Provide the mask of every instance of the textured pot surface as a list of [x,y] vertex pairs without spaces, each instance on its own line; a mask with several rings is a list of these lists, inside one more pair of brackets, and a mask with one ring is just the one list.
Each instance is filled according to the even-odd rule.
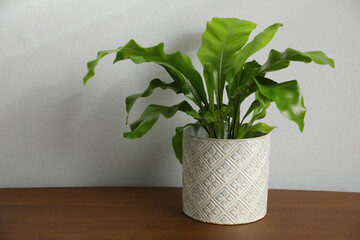
[[192,127],[185,128],[183,136],[183,210],[186,215],[194,219],[204,222],[229,225],[236,224],[243,224],[256,221],[266,216],[267,206],[269,165],[270,134],[256,138],[238,140],[222,139],[213,139],[198,137],[202,134],[193,134]]

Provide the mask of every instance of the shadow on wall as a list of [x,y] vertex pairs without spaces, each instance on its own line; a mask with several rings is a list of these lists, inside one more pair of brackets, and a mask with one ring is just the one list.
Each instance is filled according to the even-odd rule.
[[[2,178],[7,180],[10,184],[18,186],[114,186],[118,185],[149,186],[166,186],[168,182],[175,181],[173,174],[167,174],[180,167],[172,152],[171,141],[176,126],[173,121],[161,117],[156,125],[150,130],[146,136],[135,141],[123,138],[123,132],[128,131],[129,127],[125,125],[125,98],[134,92],[129,93],[123,83],[129,79],[115,79],[111,88],[106,89],[90,87],[83,87],[81,83],[81,77],[74,77],[79,71],[71,61],[59,68],[49,65],[54,76],[49,76],[49,72],[46,68],[48,63],[44,63],[41,57],[32,59],[33,51],[21,56],[25,62],[31,60],[33,65],[42,66],[35,74],[21,80],[35,82],[34,79],[63,78],[56,80],[57,86],[52,82],[41,85],[37,82],[29,87],[13,101],[1,107],[1,124],[6,141],[3,145],[2,155],[7,167],[1,172]],[[168,44],[167,53],[180,49],[183,53],[199,48],[193,46],[193,42],[198,41],[200,34],[196,33],[179,36],[174,44]],[[179,97],[168,91],[156,90],[154,95],[150,98],[152,102],[167,105],[178,102]],[[133,111],[134,119],[139,116],[149,103],[149,99],[135,103]],[[171,81],[166,72],[161,70],[159,77],[166,81]],[[146,88],[151,79],[147,79],[141,84],[141,91]],[[159,68],[145,74],[152,75],[158,74]],[[43,46],[40,54],[46,51],[49,46]],[[121,61],[116,67],[121,68]],[[129,73],[136,77],[137,73]],[[92,81],[97,82],[96,76]]]
[[[17,185],[48,186],[71,186],[75,185],[86,186],[121,185],[148,185],[155,184],[161,167],[169,165],[168,146],[161,143],[172,139],[166,139],[157,131],[151,131],[147,137],[134,141],[123,138],[122,134],[125,129],[125,105],[113,99],[118,99],[116,95],[125,96],[127,91],[118,84],[102,95],[101,99],[87,103],[84,96],[85,88],[79,92],[64,98],[61,93],[70,89],[55,89],[51,87],[45,87],[33,88],[20,98],[9,104],[2,111],[1,121],[7,142],[3,145],[5,152],[5,161],[9,162],[9,168],[2,173],[2,177],[15,180]],[[161,128],[166,129],[172,128],[167,121],[161,121]],[[142,109],[146,106],[138,104],[137,108]],[[16,180],[16,176],[24,180]]]
[[[114,82],[110,88],[105,88],[99,79],[91,79],[92,86],[82,87],[82,78],[87,59],[81,58],[90,50],[80,45],[84,43],[72,40],[87,38],[78,32],[70,32],[60,38],[45,42],[13,59],[9,59],[0,66],[12,81],[10,88],[22,88],[9,98],[5,97],[0,108],[0,130],[2,136],[0,140],[0,162],[5,168],[0,169],[0,179],[2,184],[14,186],[82,186],[123,185],[166,185],[168,181],[174,181],[173,171],[181,168],[172,152],[171,139],[175,131],[177,117],[169,120],[161,117],[156,125],[143,138],[136,140],[125,139],[122,134],[130,128],[125,125],[125,97],[136,92],[127,92],[124,82],[129,80],[108,72],[106,77],[113,78]],[[179,50],[188,54],[199,49],[201,41],[201,32],[166,36],[165,50],[169,53]],[[150,102],[167,105],[179,102],[179,97],[168,91],[156,90],[151,98],[135,103],[132,116],[136,119]],[[167,73],[157,68],[148,72],[139,73],[135,71],[127,74],[133,79],[145,80],[138,84],[140,91],[144,90],[150,81],[146,76],[156,76],[165,81],[171,81]],[[126,68],[121,61],[108,69]],[[97,23],[100,27],[111,16]],[[94,55],[98,49],[93,49]]]
[[[112,164],[108,167],[116,167],[112,173],[114,178],[115,182],[123,186],[164,186],[173,179],[164,179],[163,171],[172,172],[171,168],[178,165],[172,152],[171,145],[171,139],[176,127],[170,120],[160,117],[158,121],[155,125],[146,135],[139,139],[134,140],[128,139],[123,137],[123,132],[130,130],[130,127],[125,125],[126,112],[125,109],[125,98],[129,95],[136,93],[125,89],[122,80],[117,83],[101,95],[101,99],[98,99],[97,106],[93,109],[92,118],[87,128],[91,131],[90,135],[94,135],[99,138],[91,144],[97,149],[93,153],[99,161],[92,166],[94,172],[96,172],[105,155]],[[129,124],[137,119],[148,105],[152,103],[170,105],[173,100],[174,94],[168,91],[167,94],[157,94],[158,92],[146,99],[139,99],[135,104],[132,110]],[[144,91],[151,79],[146,79],[140,91]],[[171,175],[167,177],[174,178]]]
[[[174,52],[179,50],[180,51],[186,54],[188,54],[191,52],[196,51],[200,48],[201,44],[201,40],[202,34],[201,32],[196,32],[194,33],[189,33],[179,34],[173,35],[171,36],[172,42],[165,42],[165,50],[168,53]],[[197,61],[199,61],[197,59],[193,59],[192,58],[193,64]]]

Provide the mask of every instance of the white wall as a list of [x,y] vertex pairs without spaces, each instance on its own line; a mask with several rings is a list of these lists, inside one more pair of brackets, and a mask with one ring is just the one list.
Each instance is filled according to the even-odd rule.
[[[305,132],[301,135],[295,124],[282,117],[273,106],[266,122],[279,127],[272,134],[272,146],[270,188],[352,191],[360,192],[359,90],[360,86],[359,50],[360,28],[360,2],[355,0],[321,1],[241,1],[237,0],[221,1],[210,0],[154,1],[138,0],[124,1],[52,0],[17,1],[1,0],[0,6],[0,187],[87,186],[181,186],[181,166],[174,157],[171,145],[171,138],[177,125],[183,124],[190,119],[180,113],[172,120],[160,119],[157,125],[143,138],[135,141],[122,138],[122,133],[128,129],[125,125],[124,97],[143,90],[152,78],[159,77],[165,80],[170,80],[163,70],[153,64],[136,65],[126,61],[112,66],[113,56],[105,58],[99,65],[95,78],[90,80],[86,87],[82,87],[82,77],[86,71],[86,62],[95,57],[98,50],[116,48],[133,38],[146,47],[163,41],[168,52],[180,50],[190,55],[197,68],[200,64],[195,58],[206,22],[214,16],[246,19],[258,23],[257,32],[276,22],[282,22],[284,26],[265,50],[255,56],[261,63],[265,60],[269,50],[273,48],[281,51],[290,46],[299,50],[322,50],[336,61],[336,69],[314,64],[292,63],[290,68],[282,72],[275,73],[270,76],[278,81],[296,79],[300,81],[307,108]],[[171,104],[183,99],[168,92],[157,91],[155,95],[136,104],[131,120],[135,119],[149,102]]]

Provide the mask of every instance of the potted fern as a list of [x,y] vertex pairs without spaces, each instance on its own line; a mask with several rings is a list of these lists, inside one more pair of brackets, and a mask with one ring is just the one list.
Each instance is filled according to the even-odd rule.
[[[203,67],[203,77],[193,66],[189,57],[179,51],[169,54],[165,53],[163,43],[147,48],[142,47],[132,40],[117,49],[98,52],[97,58],[87,63],[88,71],[83,79],[84,84],[94,76],[94,70],[100,60],[107,54],[116,54],[114,63],[128,59],[137,64],[148,62],[157,63],[167,71],[173,80],[170,84],[159,79],[153,79],[144,92],[132,95],[126,98],[126,110],[128,114],[138,98],[150,96],[155,88],[168,89],[178,94],[183,94],[187,99],[173,106],[149,105],[144,111],[138,120],[130,124],[130,131],[123,134],[128,139],[140,138],[149,131],[161,115],[169,119],[179,110],[195,118],[194,122],[176,128],[172,142],[175,154],[183,166],[183,212],[194,219],[205,222],[220,224],[239,224],[257,221],[266,216],[269,166],[270,132],[275,128],[259,121],[263,119],[270,104],[274,102],[281,114],[298,125],[302,133],[304,126],[305,108],[303,98],[297,81],[293,80],[279,83],[266,77],[266,73],[283,69],[289,66],[290,61],[311,62],[328,65],[334,68],[334,61],[320,51],[302,52],[289,48],[282,52],[271,50],[265,64],[260,64],[256,61],[247,61],[249,57],[266,46],[271,40],[282,24],[278,23],[271,25],[248,42],[250,34],[257,25],[253,22],[231,18],[213,18],[207,25],[202,37],[202,43],[197,55]],[[240,113],[240,107],[246,98],[254,96],[254,100],[245,113]],[[188,101],[194,102],[195,110]]]

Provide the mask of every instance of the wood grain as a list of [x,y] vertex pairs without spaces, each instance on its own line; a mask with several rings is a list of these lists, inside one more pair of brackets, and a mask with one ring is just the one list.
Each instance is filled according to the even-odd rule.
[[258,239],[287,240],[332,239],[337,240],[360,239],[360,193],[324,192],[277,190],[269,190],[269,198],[268,215],[262,220],[251,224],[231,226],[222,226],[198,222],[187,217],[181,211],[181,188],[47,188],[35,189],[0,189],[0,240],[97,240],[130,239],[143,240],[159,239],[170,240],[191,239],[222,240],[239,239],[254,240]]

